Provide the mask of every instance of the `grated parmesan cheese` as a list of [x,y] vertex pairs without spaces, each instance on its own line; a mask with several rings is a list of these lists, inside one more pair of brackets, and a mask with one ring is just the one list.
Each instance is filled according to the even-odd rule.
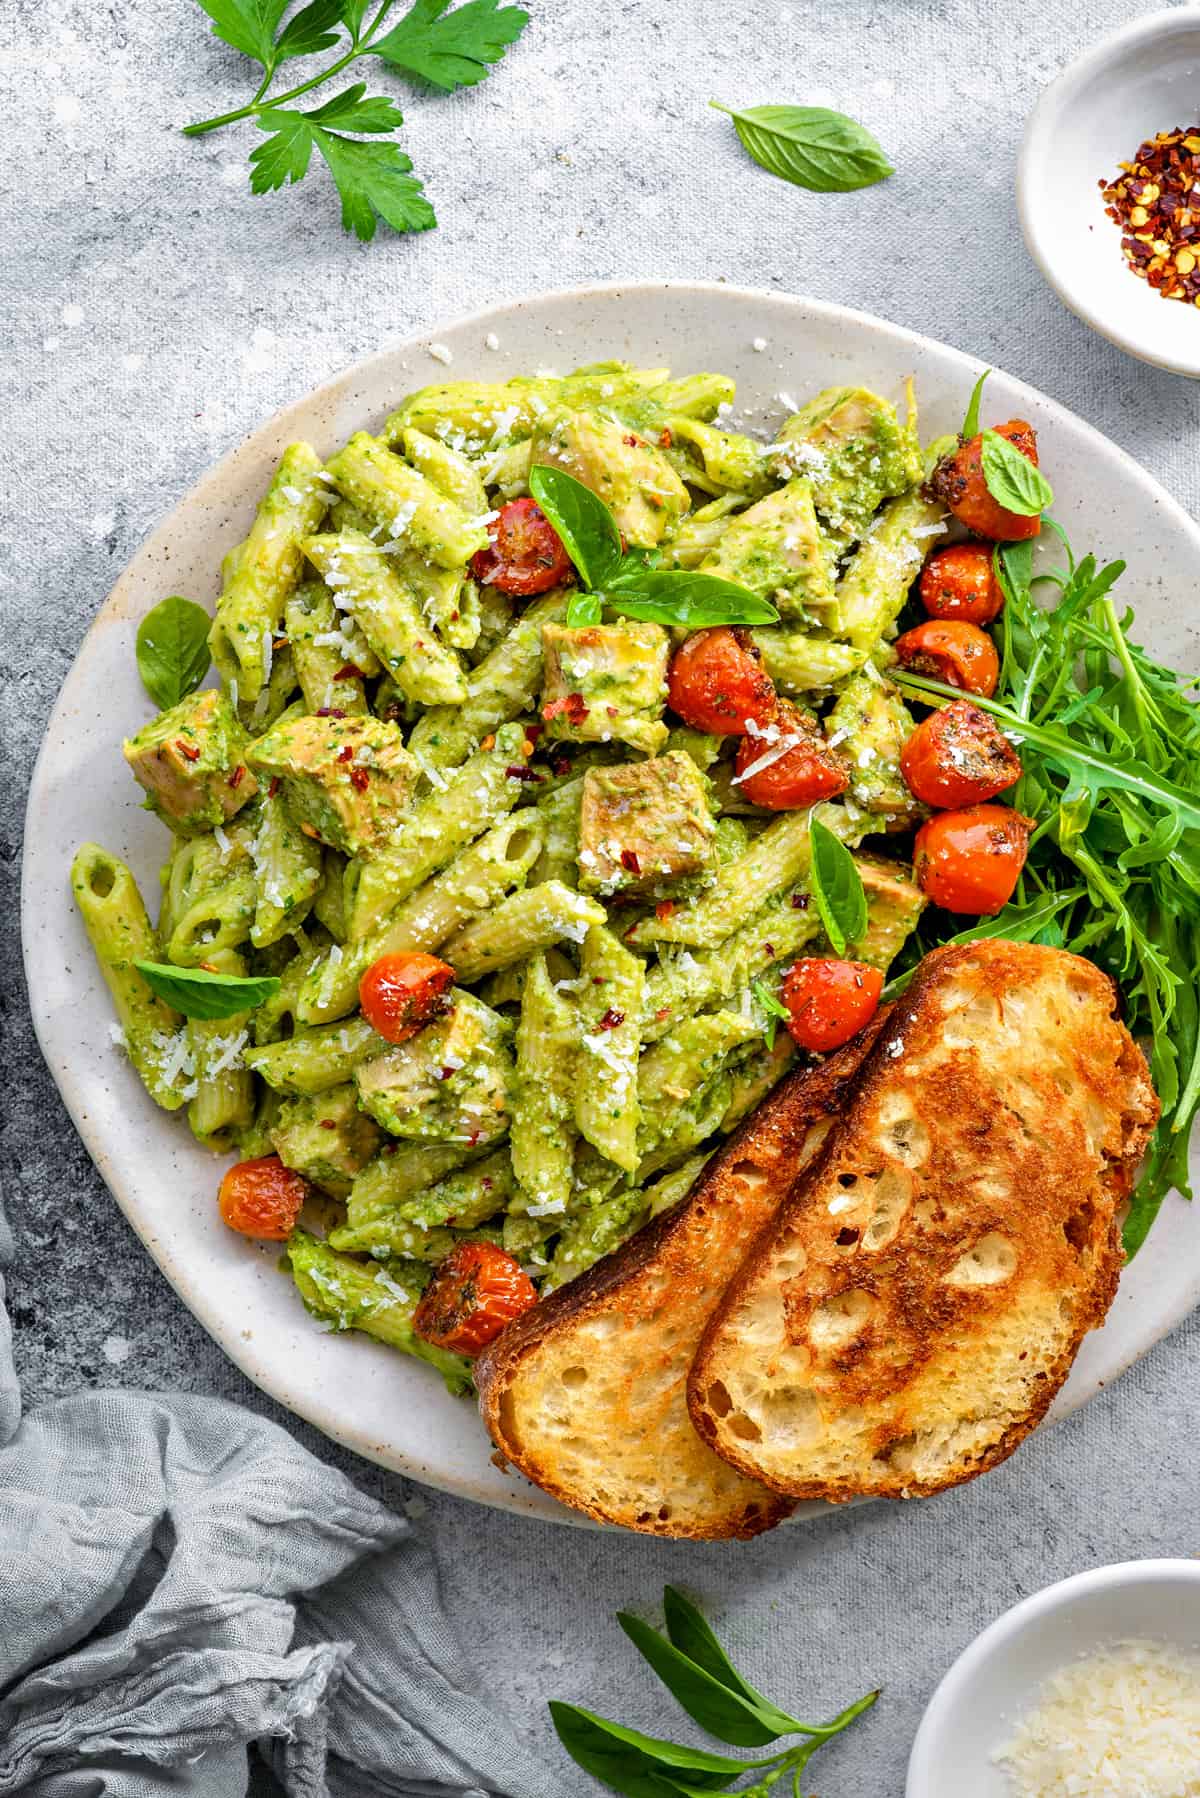
[[1200,1798],[1200,1653],[1186,1654],[1147,1640],[1130,1640],[1113,1645],[1061,1669],[1045,1683],[1035,1707],[1019,1724],[1011,1740],[992,1756],[1012,1779],[1015,1798]]

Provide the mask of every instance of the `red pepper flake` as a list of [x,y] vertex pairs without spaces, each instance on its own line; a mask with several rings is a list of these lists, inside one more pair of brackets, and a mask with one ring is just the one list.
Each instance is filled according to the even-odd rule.
[[360,792],[365,791],[369,783],[368,769],[360,766],[353,766],[349,771],[349,779],[355,790]]
[[336,759],[340,763],[344,763],[352,759],[355,752],[354,744],[345,744],[339,751]]
[[1119,173],[1109,182],[1098,180],[1107,215],[1122,229],[1121,250],[1132,273],[1165,298],[1200,305],[1200,125],[1161,132],[1141,144],[1133,160],[1119,164]]
[[273,777],[270,782],[267,794],[268,798],[274,798],[278,793],[280,786],[280,777]]
[[672,447],[673,441],[673,436],[670,428],[664,428],[660,434],[660,446],[665,449]]
[[555,776],[562,777],[571,773],[573,766],[572,758],[566,752],[561,752],[551,760],[551,769]]
[[662,1007],[654,1013],[654,1020],[657,1024],[667,1020],[670,1015],[670,1007]]
[[273,654],[289,646],[289,640],[287,636],[278,636],[273,638],[272,645]]
[[338,719],[342,719],[346,717],[348,713],[341,709],[329,707],[323,707],[318,709],[315,715],[322,718],[330,717]]
[[450,1079],[457,1070],[453,1066],[447,1065],[443,1065],[440,1070],[439,1075],[439,1079],[443,1081]]
[[495,733],[490,733],[481,739],[480,746],[481,750],[488,751],[495,747]]
[[620,854],[620,861],[622,868],[636,876],[641,874],[640,859],[636,852],[631,849],[623,849]]
[[333,676],[333,681],[338,682],[362,677],[362,671],[355,665],[350,662],[341,666]]
[[227,784],[232,789],[236,789],[244,776],[246,771],[244,765],[240,764],[230,774]]
[[544,733],[545,727],[543,723],[531,723],[524,727],[525,735],[532,743],[536,743]]
[[655,915],[658,920],[662,921],[671,917],[676,909],[676,902],[668,900],[658,901],[655,907]]
[[805,894],[793,892],[790,900],[790,904],[793,909],[806,910],[809,904],[809,897]]
[[609,1007],[599,1021],[599,1028],[607,1030],[615,1029],[625,1021],[625,1012]]
[[194,763],[200,759],[201,752],[198,747],[181,738],[175,740],[175,747],[188,761]]
[[319,1121],[319,1127],[332,1131],[337,1128],[336,1120],[331,1119],[323,1119]]
[[578,726],[587,718],[589,710],[580,692],[573,692],[550,702],[542,708],[542,718],[548,721],[565,714],[568,724]]
[[641,440],[634,434],[625,434],[622,440],[626,446],[635,447],[640,446]]
[[543,776],[524,764],[513,764],[506,767],[505,773],[508,778],[521,781],[541,783]]

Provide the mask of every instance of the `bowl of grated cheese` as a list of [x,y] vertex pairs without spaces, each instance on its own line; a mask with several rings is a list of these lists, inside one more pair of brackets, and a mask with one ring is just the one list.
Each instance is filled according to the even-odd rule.
[[905,1798],[1200,1798],[1200,1559],[1127,1562],[1082,1573],[1032,1595],[999,1618],[967,1647],[940,1683],[925,1713],[910,1756]]

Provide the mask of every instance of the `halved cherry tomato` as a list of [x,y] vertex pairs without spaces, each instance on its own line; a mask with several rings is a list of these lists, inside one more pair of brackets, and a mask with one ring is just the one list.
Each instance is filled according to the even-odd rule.
[[993,570],[991,544],[959,542],[934,553],[923,568],[919,585],[920,599],[930,618],[941,620],[957,619],[982,626],[991,622],[1002,611],[1004,596]]
[[668,676],[668,704],[687,725],[710,734],[745,735],[748,719],[763,725],[773,718],[777,704],[774,686],[747,631],[732,627],[716,627],[693,633],[673,655]]
[[861,962],[828,958],[803,958],[794,963],[783,978],[779,995],[789,1011],[788,1031],[799,1046],[817,1054],[843,1046],[868,1023],[878,1007],[883,985],[883,973]]
[[420,952],[396,952],[383,955],[370,964],[359,982],[359,1000],[363,1015],[377,1033],[393,1043],[404,1042],[446,1010],[445,994],[454,982],[454,969],[439,958]]
[[770,724],[743,737],[738,745],[733,780],[740,793],[753,804],[771,809],[800,809],[843,792],[849,784],[848,772],[813,723],[795,705],[780,699],[776,716]]
[[895,643],[895,651],[903,666],[952,686],[987,697],[994,693],[999,677],[999,660],[993,641],[976,625],[955,620],[943,621],[931,619],[904,633]]
[[[937,464],[927,484],[930,491],[974,534],[992,540],[1015,541],[1038,536],[1041,526],[1040,515],[1026,516],[1009,511],[996,501],[987,487],[982,468],[982,432],[962,444]],[[1013,420],[993,428],[1036,466],[1038,462],[1036,432],[1024,420]]]
[[931,902],[951,912],[975,915],[990,915],[1000,911],[1012,895],[1026,858],[1032,821],[1006,806],[981,805],[938,813],[919,829],[914,844],[914,869],[919,886]]
[[308,1183],[300,1174],[284,1166],[276,1155],[240,1162],[227,1171],[220,1184],[218,1202],[222,1219],[231,1229],[251,1237],[270,1240],[285,1240],[290,1234],[309,1192]]
[[1022,772],[1020,760],[1009,741],[983,711],[968,700],[954,701],[927,717],[907,740],[900,758],[901,771],[912,794],[926,804],[940,808],[964,807],[986,801],[1017,782]]
[[535,501],[527,496],[506,503],[489,527],[490,545],[475,554],[470,568],[475,580],[516,598],[538,595],[573,578],[573,568],[562,541]]
[[435,1346],[475,1356],[515,1318],[535,1304],[537,1296],[531,1281],[510,1253],[488,1242],[460,1242],[440,1265],[413,1314],[415,1334]]

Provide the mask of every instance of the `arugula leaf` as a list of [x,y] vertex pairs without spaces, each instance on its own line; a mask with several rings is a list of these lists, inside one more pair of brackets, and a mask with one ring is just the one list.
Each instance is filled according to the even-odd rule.
[[143,618],[136,635],[136,661],[143,685],[160,710],[168,710],[200,686],[211,665],[209,636],[212,620],[201,606],[176,594],[164,599]]
[[156,995],[185,1017],[203,1020],[225,1019],[256,1008],[278,992],[281,982],[276,976],[240,977],[210,973],[202,969],[186,969],[136,958],[133,964]]
[[810,823],[811,861],[809,880],[810,888],[827,937],[836,955],[843,956],[848,946],[860,940],[866,932],[868,920],[868,905],[861,877],[848,848],[814,815]]
[[731,1745],[755,1747],[768,1745],[783,1735],[801,1732],[806,1728],[756,1693],[753,1699],[716,1678],[642,1620],[630,1613],[620,1612],[616,1621],[689,1716],[710,1734]]
[[770,602],[735,583],[687,569],[649,569],[633,566],[623,569],[605,588],[606,604],[623,615],[695,631],[717,625],[757,625],[778,622],[778,612]]
[[771,173],[798,186],[817,192],[851,191],[877,183],[895,172],[877,140],[858,122],[841,113],[822,108],[774,104],[738,110],[710,100],[711,106],[729,115],[743,145],[754,160]]
[[985,483],[993,498],[1007,510],[1021,516],[1033,516],[1041,513],[1053,503],[1053,490],[1038,467],[995,430],[985,430],[982,435],[982,469]]
[[316,53],[338,42],[339,33],[335,28],[342,23],[346,0],[310,0],[309,4],[291,18],[275,43],[274,55],[275,67],[286,61]]
[[417,0],[408,13],[389,32],[369,45],[369,53],[380,57],[391,66],[445,93],[479,83],[522,33],[530,17],[520,6],[500,6],[499,0],[472,0],[448,12],[449,0]]
[[[768,990],[759,976],[750,981],[750,989],[757,1003],[767,1016],[767,1023],[764,1033],[768,1049],[773,1050],[778,1020],[788,1020],[790,1016],[786,1006],[782,1005],[777,996]],[[713,1668],[708,1665],[707,1670],[712,1674]],[[719,1645],[712,1641],[720,1653]],[[721,1677],[715,1673],[713,1677]]]
[[960,432],[960,436],[965,440],[969,440],[979,433],[980,408],[983,388],[991,370],[986,368],[978,378],[973,388]]
[[620,534],[610,509],[587,486],[562,469],[543,464],[536,464],[530,469],[529,492],[554,528],[585,586],[592,589],[604,588],[617,574],[622,556]]
[[275,65],[275,33],[290,0],[197,0],[210,19],[213,34],[226,44],[271,70]]
[[[1047,929],[1064,911],[1087,897],[1084,887],[1076,886],[1063,891],[1046,893],[1025,904],[1009,902],[1002,911],[950,937],[938,939],[940,946],[959,946],[981,940],[998,939],[1021,942],[1044,942]],[[886,982],[881,998],[885,1002],[896,999],[907,990],[916,972],[916,962]]]
[[269,138],[251,153],[251,190],[258,195],[301,180],[308,170],[314,146],[325,161],[341,198],[343,227],[367,242],[374,236],[378,217],[399,233],[423,231],[437,223],[434,211],[424,196],[421,182],[411,174],[412,162],[394,143],[364,143],[328,128],[336,124],[343,131],[371,134],[388,132],[401,122],[401,115],[389,98],[364,99],[365,85],[357,84],[310,113],[275,107],[264,108],[256,122]]

